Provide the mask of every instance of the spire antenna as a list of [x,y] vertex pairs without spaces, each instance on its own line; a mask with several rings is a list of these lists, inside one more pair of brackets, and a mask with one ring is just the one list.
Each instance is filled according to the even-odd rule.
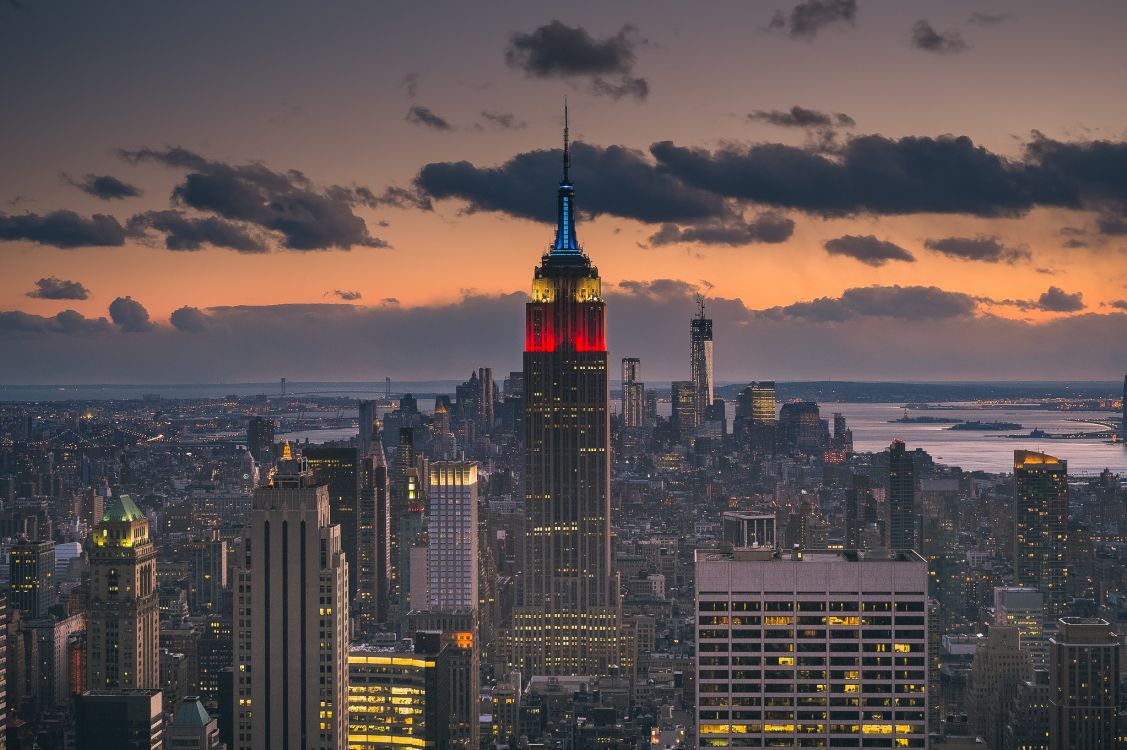
[[569,182],[570,156],[569,143],[568,110],[567,99],[565,95],[564,106],[563,150],[563,182]]

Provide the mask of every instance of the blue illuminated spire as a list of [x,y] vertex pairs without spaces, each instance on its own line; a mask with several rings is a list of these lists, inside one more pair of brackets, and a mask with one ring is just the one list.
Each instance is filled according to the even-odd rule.
[[563,136],[563,177],[558,190],[558,214],[556,236],[551,252],[552,255],[567,254],[580,254],[580,248],[576,235],[574,213],[574,187],[569,178],[570,158],[567,103],[565,98],[565,112]]

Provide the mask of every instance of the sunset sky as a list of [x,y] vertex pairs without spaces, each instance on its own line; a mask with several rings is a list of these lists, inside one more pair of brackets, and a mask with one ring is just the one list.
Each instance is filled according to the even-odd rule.
[[84,2],[0,1],[0,383],[199,382],[462,377],[477,365],[519,370],[524,294],[552,234],[564,97],[569,101],[580,240],[605,280],[611,357],[640,356],[645,380],[686,378],[692,294],[706,291],[716,330],[716,366],[719,379],[1117,379],[1127,367],[1127,4],[1120,2],[894,2],[839,0],[686,3]]

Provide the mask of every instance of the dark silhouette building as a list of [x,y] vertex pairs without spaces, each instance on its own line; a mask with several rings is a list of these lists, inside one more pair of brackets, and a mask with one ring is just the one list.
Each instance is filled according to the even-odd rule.
[[894,440],[889,449],[887,545],[891,550],[914,550],[918,548],[917,533],[917,519],[915,503],[915,475],[913,455],[907,451],[902,441]]
[[247,446],[255,460],[260,463],[271,460],[273,456],[275,435],[275,426],[273,420],[265,417],[255,416],[248,419],[247,436]]

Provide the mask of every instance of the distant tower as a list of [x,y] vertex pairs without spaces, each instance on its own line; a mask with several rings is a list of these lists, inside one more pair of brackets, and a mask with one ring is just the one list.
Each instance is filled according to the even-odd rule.
[[285,377],[282,377],[280,381],[281,395],[285,397],[287,390],[287,381]]
[[272,750],[285,747],[315,750],[343,750],[347,740],[347,653],[349,634],[348,599],[348,564],[341,546],[340,526],[331,523],[328,487],[317,484],[304,458],[293,455],[288,442],[269,486],[257,488],[236,565],[235,692],[236,750]]
[[377,428],[371,451],[360,460],[361,480],[360,502],[357,510],[358,532],[358,549],[355,559],[350,566],[355,565],[357,569],[354,609],[357,615],[357,633],[361,638],[376,631],[376,625],[387,623],[389,614],[392,563],[389,482],[388,469],[377,422]]
[[274,447],[275,433],[275,426],[273,420],[268,417],[254,416],[249,418],[247,429],[247,443],[248,449],[255,460],[261,464],[272,460]]
[[1056,633],[1049,641],[1050,655],[1049,734],[1051,750],[1110,750],[1121,746],[1118,722],[1119,682],[1122,649],[1115,630],[1108,622],[1099,618],[1066,617],[1057,622]]
[[23,539],[13,545],[9,554],[9,605],[14,609],[19,609],[24,620],[33,620],[48,617],[48,609],[54,601],[54,589],[55,543],[50,540],[31,541]]
[[[428,578],[428,609],[446,611],[462,608],[476,608],[478,604],[478,535],[477,464],[469,461],[434,461],[429,465],[429,499],[427,564]],[[418,603],[414,608],[423,609],[423,603]]]
[[916,550],[918,546],[916,530],[915,485],[913,455],[907,451],[904,442],[894,439],[889,450],[888,534],[887,545],[890,550]]
[[1068,600],[1068,569],[1067,565],[1069,492],[1066,461],[1043,453],[1018,450],[1014,452],[1014,542],[1015,580],[1020,587],[1039,589],[1043,593],[1046,622],[1051,625],[1065,613]]
[[640,381],[640,359],[629,357],[622,359],[622,409],[623,427],[630,429],[644,428],[644,383]]
[[480,392],[477,405],[478,409],[477,419],[479,427],[479,434],[490,434],[493,428],[494,418],[495,384],[491,367],[483,367],[478,370]]
[[713,335],[712,320],[705,317],[705,303],[703,295],[697,294],[698,315],[691,322],[690,370],[694,396],[694,407],[696,415],[696,423],[700,425],[707,421],[714,398],[713,349]]
[[696,390],[692,381],[672,381],[671,386],[671,421],[679,439],[685,439],[699,424],[696,408]]
[[[376,400],[358,400],[358,425],[359,429],[358,444],[362,456],[366,456],[373,451],[373,436],[379,432],[379,420]],[[382,444],[378,447],[382,453]]]
[[618,660],[618,584],[611,566],[608,357],[605,334],[605,309],[598,270],[580,247],[575,233],[574,188],[569,176],[570,157],[565,111],[563,174],[557,193],[558,220],[555,239],[534,273],[531,300],[526,306],[526,338],[523,358],[525,401],[524,418],[524,493],[525,525],[522,584],[513,617],[516,661],[523,675],[607,674]]
[[1127,442],[1127,377],[1125,375],[1122,398],[1122,414],[1121,435],[1121,439],[1123,442]]
[[146,517],[127,495],[120,495],[109,501],[101,521],[95,528],[89,556],[91,569],[90,598],[87,613],[87,649],[88,685],[91,690],[160,689],[159,652],[159,602],[156,584],[156,554]]

